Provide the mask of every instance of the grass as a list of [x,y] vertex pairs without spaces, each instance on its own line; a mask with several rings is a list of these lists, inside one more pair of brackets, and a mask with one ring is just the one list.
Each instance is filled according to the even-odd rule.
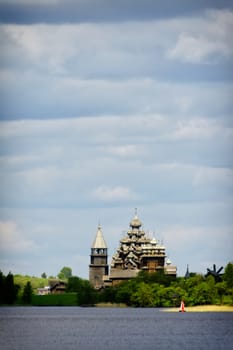
[[35,306],[77,306],[77,294],[75,293],[66,293],[62,294],[58,294],[40,295],[33,295],[32,300],[32,305]]
[[101,302],[103,303],[99,303],[95,304],[96,307],[109,308],[123,308],[127,307],[127,305],[123,303],[115,303],[105,302],[107,303]]
[[34,277],[29,276],[19,275],[14,275],[14,284],[15,284],[20,286],[20,293],[18,294],[22,294],[24,286],[28,283],[26,282],[30,282],[34,293],[36,294],[38,288],[44,287],[48,285],[48,279],[46,278],[38,277],[32,276]]

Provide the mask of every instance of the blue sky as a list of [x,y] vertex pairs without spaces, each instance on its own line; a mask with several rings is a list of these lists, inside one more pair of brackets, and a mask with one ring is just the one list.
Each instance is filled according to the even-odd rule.
[[109,262],[137,207],[145,231],[162,241],[166,247],[168,257],[178,266],[178,275],[184,275],[188,263],[191,271],[205,273],[207,267],[225,265],[232,260],[233,235],[232,204],[233,170],[232,153],[233,149],[232,106],[233,6],[231,1],[142,1],[136,0],[114,1],[108,0],[52,1],[12,0],[5,2],[0,0],[0,154],[1,176],[0,221],[0,269],[5,272],[39,275],[44,272],[55,276],[63,266],[70,266],[74,274],[88,279],[88,269],[90,248],[100,221],[109,250]]

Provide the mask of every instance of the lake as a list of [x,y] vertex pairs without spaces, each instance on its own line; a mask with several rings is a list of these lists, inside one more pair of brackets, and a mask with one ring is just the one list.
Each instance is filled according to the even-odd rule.
[[34,349],[53,350],[67,350],[71,349],[82,350],[125,350],[173,349],[198,350],[205,349],[212,350],[233,349],[233,313],[211,312],[175,313],[163,312],[158,309],[148,308],[91,308],[69,307],[0,307],[0,350],[30,350]]

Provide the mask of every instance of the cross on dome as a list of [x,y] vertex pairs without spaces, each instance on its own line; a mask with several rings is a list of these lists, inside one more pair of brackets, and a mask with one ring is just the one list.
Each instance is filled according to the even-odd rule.
[[137,208],[135,208],[135,215],[133,219],[132,219],[130,223],[130,227],[135,228],[140,228],[142,226],[142,222],[140,220],[137,215]]

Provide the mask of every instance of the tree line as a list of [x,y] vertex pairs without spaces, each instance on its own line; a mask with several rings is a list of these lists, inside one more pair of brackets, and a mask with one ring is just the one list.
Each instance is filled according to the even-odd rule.
[[216,282],[213,276],[206,277],[202,275],[195,274],[186,279],[184,278],[177,278],[173,281],[167,276],[162,273],[151,274],[140,272],[137,278],[122,283],[118,286],[112,287],[103,291],[102,301],[106,302],[123,303],[129,306],[142,307],[176,307],[180,305],[181,300],[184,300],[187,306],[228,303],[233,305],[233,288],[228,286],[226,281]]
[[[76,276],[72,276],[72,272],[70,268],[62,269],[60,277],[65,277],[67,282],[65,295],[71,294],[76,296],[72,304],[81,306],[88,305],[94,305],[98,303],[123,303],[128,306],[137,307],[175,307],[179,306],[181,300],[184,300],[187,306],[211,304],[233,304],[233,263],[228,263],[221,278],[216,278],[212,275],[206,276],[199,274],[191,273],[189,278],[181,277],[172,277],[165,274],[162,271],[154,273],[140,272],[137,277],[111,287],[107,287],[100,290],[95,290],[89,281]],[[33,290],[30,281],[26,282],[19,294],[20,286],[14,283],[14,277],[10,272],[6,277],[0,271],[0,304],[12,304],[16,303],[27,304],[33,304]],[[59,303],[62,302],[62,295],[59,295]]]
[[10,272],[5,276],[0,270],[0,304],[3,305],[5,304],[10,305],[14,304],[17,302],[19,302],[23,304],[31,304],[32,298],[32,290],[31,283],[27,282],[23,289],[22,293],[19,301],[19,295],[20,287],[19,285],[14,283],[14,278],[13,274]]
[[104,303],[123,303],[128,306],[141,307],[176,307],[180,305],[180,301],[184,300],[187,306],[213,304],[233,304],[233,263],[228,263],[221,278],[215,278],[213,275],[205,276],[199,274],[191,273],[189,278],[181,277],[176,278],[166,275],[163,271],[152,273],[141,271],[137,277],[121,283],[115,286],[109,287],[96,291],[89,282],[78,277],[71,277],[68,279],[67,292],[77,292],[77,305]]

